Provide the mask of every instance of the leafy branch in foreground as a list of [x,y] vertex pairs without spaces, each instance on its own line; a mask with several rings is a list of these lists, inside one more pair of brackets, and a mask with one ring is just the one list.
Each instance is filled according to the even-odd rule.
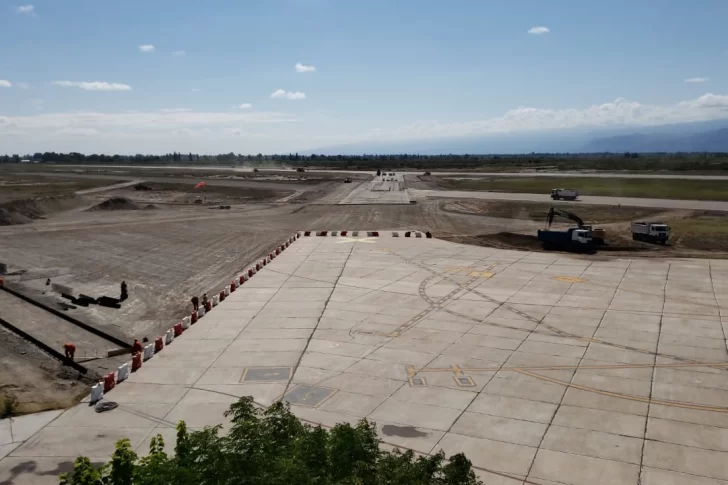
[[355,426],[340,423],[330,430],[302,423],[290,410],[288,405],[278,402],[265,410],[256,408],[251,397],[243,397],[224,414],[232,420],[232,428],[227,435],[220,435],[221,425],[190,432],[182,421],[177,427],[177,439],[174,456],[166,454],[161,434],[152,439],[148,456],[140,457],[134,452],[128,439],[119,441],[110,462],[97,469],[86,456],[75,459],[73,472],[60,476],[60,485],[270,485],[477,485],[483,483],[477,480],[469,460],[461,453],[446,459],[443,452],[430,456],[417,456],[411,451],[380,451],[375,426],[364,419]]

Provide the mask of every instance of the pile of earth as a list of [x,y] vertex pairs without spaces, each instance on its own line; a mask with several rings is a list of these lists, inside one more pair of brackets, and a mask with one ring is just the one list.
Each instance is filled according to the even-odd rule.
[[44,217],[49,214],[69,210],[74,208],[81,204],[82,200],[74,195],[66,195],[64,196],[53,196],[28,199],[21,199],[0,204],[0,226],[7,225],[25,224]]
[[113,197],[90,208],[89,211],[107,211],[130,210],[137,210],[141,208],[129,199],[125,197]]

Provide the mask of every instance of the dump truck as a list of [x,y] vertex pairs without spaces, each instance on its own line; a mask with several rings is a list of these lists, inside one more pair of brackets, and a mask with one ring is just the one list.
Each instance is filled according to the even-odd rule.
[[[547,214],[546,227],[544,230],[538,230],[537,236],[538,240],[542,242],[545,248],[560,248],[569,249],[584,248],[594,244],[591,228],[591,226],[585,226],[583,220],[578,216],[567,211],[551,207]],[[577,228],[570,228],[564,231],[551,230],[551,226],[554,218],[556,215],[573,221],[577,224]]]
[[577,190],[571,189],[557,188],[559,189],[552,189],[551,194],[551,198],[554,200],[576,200],[580,194]]
[[632,239],[634,240],[650,242],[658,242],[662,244],[665,244],[669,238],[671,230],[669,226],[662,222],[633,222],[631,225]]
[[573,249],[586,248],[592,244],[592,236],[589,230],[578,228],[570,228],[565,231],[548,230],[538,230],[537,236],[539,241],[543,243],[544,248],[554,248]]

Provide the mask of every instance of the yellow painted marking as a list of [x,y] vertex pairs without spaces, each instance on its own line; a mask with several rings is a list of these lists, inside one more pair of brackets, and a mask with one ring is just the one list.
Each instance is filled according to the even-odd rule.
[[413,365],[407,365],[407,368],[406,368],[409,379],[410,378],[414,377],[416,373]]
[[461,375],[466,372],[487,372],[510,371],[519,372],[529,370],[608,370],[640,368],[688,368],[693,367],[724,368],[728,368],[728,362],[699,362],[695,363],[665,364],[615,364],[593,365],[575,365],[553,366],[540,366],[506,367],[462,368],[454,364],[449,367],[437,368],[422,368],[417,373],[432,372],[452,372]]
[[567,387],[607,396],[631,401],[674,407],[696,410],[709,411],[723,413],[728,413],[728,408],[710,406],[677,401],[661,400],[644,397],[601,390],[585,386],[575,384],[555,379],[523,370],[518,370],[519,373],[542,380]]
[[571,276],[557,276],[552,278],[554,280],[571,283],[584,283],[588,281],[582,278]]
[[469,276],[473,277],[486,278],[484,279],[491,278],[494,274],[494,273],[487,271],[474,271],[469,273]]
[[376,243],[376,238],[372,237],[354,238],[347,237],[344,237],[340,238],[335,241],[337,244],[348,243]]

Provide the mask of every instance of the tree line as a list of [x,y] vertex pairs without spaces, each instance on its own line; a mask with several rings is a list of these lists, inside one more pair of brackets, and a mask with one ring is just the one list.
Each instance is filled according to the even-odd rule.
[[83,154],[76,152],[65,153],[47,152],[22,155],[17,154],[0,156],[0,163],[40,163],[117,165],[122,164],[141,165],[145,164],[212,165],[244,165],[256,167],[278,166],[373,170],[380,168],[391,169],[456,169],[509,170],[517,169],[548,170],[565,170],[576,169],[652,171],[659,170],[682,171],[728,171],[728,153],[590,153],[580,154],[558,153],[537,153],[510,155],[486,154],[443,155],[399,154],[326,155],[322,154],[245,154],[226,153],[217,155],[174,152],[161,155],[142,154],[128,155]]

